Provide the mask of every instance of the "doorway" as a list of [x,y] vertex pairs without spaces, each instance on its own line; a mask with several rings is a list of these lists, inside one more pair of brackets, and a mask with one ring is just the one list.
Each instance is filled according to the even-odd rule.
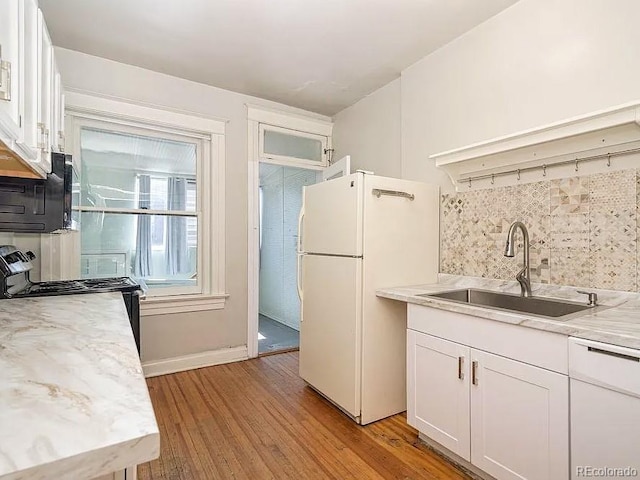
[[299,345],[300,315],[300,301],[297,290],[298,246],[298,219],[302,205],[303,187],[318,182],[320,173],[316,170],[272,164],[261,162],[259,166],[259,243],[258,354],[266,354],[296,349]]

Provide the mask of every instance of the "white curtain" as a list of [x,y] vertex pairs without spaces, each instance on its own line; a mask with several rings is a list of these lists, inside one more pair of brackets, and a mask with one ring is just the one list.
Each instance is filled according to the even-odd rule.
[[[151,215],[138,215],[137,222],[136,251],[134,267],[134,271],[137,276],[143,277],[147,277],[151,275],[151,268],[152,264],[151,253]],[[139,183],[139,195],[138,208],[143,209],[150,209],[150,202],[151,180],[149,175],[139,175],[138,179]]]
[[[167,273],[172,275],[176,275],[189,273],[190,269],[188,253],[187,236],[187,221],[186,217],[171,216],[167,218],[167,246],[166,251]],[[186,210],[186,198],[187,182],[186,178],[180,177],[168,177],[168,209],[175,211],[182,211]]]

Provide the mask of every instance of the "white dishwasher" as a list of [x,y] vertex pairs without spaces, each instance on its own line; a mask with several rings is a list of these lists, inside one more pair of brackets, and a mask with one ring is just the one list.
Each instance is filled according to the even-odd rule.
[[571,478],[575,480],[588,477],[607,478],[640,478],[640,351],[619,346],[571,337],[569,342],[570,409],[571,433]]

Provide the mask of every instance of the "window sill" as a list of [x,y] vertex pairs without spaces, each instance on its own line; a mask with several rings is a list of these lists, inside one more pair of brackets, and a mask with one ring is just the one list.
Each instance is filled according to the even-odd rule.
[[190,295],[157,297],[148,297],[140,301],[140,312],[141,316],[149,316],[180,313],[215,310],[224,308],[228,294],[216,294],[212,295]]

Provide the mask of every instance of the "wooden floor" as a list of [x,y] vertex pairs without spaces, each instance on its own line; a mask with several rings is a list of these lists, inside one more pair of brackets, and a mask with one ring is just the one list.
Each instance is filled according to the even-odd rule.
[[364,427],[357,425],[306,385],[298,376],[298,356],[295,352],[153,378],[148,383],[161,434],[161,454],[158,460],[138,466],[139,480],[252,479],[468,479],[468,477],[417,441],[417,432],[407,425],[404,415],[398,415]]

